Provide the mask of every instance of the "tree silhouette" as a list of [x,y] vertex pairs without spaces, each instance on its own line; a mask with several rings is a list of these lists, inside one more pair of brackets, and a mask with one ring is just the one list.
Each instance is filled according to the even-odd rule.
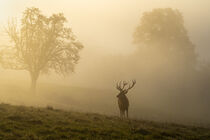
[[29,72],[31,79],[31,88],[33,92],[35,92],[37,80],[41,73],[48,73],[52,71],[58,74],[67,74],[73,71],[75,65],[79,59],[79,51],[84,47],[76,38],[73,34],[71,29],[64,26],[67,21],[63,14],[54,14],[49,17],[43,15],[38,8],[32,8],[27,9],[24,11],[20,26],[17,26],[14,21],[9,22],[6,31],[10,38],[13,45],[6,48],[2,54],[1,52],[2,65],[6,68],[18,70],[25,70]]
[[141,48],[146,48],[150,54],[152,51],[155,55],[158,54],[164,57],[163,59],[167,60],[169,63],[173,63],[173,65],[178,64],[185,67],[185,68],[189,68],[191,69],[195,68],[196,58],[194,47],[188,36],[187,31],[184,26],[184,21],[182,15],[178,10],[174,10],[170,8],[167,8],[163,9],[155,9],[150,12],[145,12],[141,18],[140,23],[136,29],[133,36],[134,38],[134,43],[135,43],[141,46]]

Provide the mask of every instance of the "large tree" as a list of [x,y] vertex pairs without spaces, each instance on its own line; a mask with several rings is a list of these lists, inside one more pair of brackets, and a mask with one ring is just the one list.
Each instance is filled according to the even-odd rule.
[[140,52],[141,51],[145,50],[143,55],[153,56],[146,59],[151,59],[152,57],[156,60],[153,61],[167,61],[167,64],[170,64],[175,66],[176,67],[180,67],[180,66],[184,68],[194,69],[195,68],[196,60],[196,56],[194,46],[190,40],[188,36],[187,31],[184,25],[184,22],[182,14],[177,10],[176,10],[169,8],[164,8],[162,9],[155,9],[149,12],[145,12],[141,18],[140,22],[136,29],[134,33],[134,42],[140,46],[141,46]]
[[43,15],[38,8],[29,8],[24,11],[21,23],[19,26],[12,21],[9,22],[6,31],[13,44],[5,49],[1,54],[1,58],[3,66],[7,68],[18,70],[25,70],[29,72],[31,79],[31,88],[33,92],[35,92],[37,80],[41,73],[48,73],[52,71],[58,74],[67,74],[73,71],[75,65],[79,59],[79,51],[84,47],[76,38],[72,32],[71,28],[64,26],[67,21],[63,14],[54,14],[49,17]]

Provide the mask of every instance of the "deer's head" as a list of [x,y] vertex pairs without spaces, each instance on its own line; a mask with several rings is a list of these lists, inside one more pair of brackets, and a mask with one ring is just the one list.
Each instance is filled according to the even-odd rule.
[[[130,89],[133,88],[136,83],[136,80],[132,80],[132,83],[130,84],[127,84],[129,83],[125,81],[121,81],[116,84],[116,88],[121,92],[117,95],[118,98],[122,96],[126,96],[124,95],[127,94]],[[126,86],[128,85],[128,87]]]

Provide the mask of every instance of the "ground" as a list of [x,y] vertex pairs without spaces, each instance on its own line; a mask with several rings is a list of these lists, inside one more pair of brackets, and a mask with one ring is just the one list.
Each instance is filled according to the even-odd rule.
[[20,106],[14,106],[7,104],[0,104],[0,139],[7,140],[67,140],[71,139],[80,140],[90,140],[94,139],[99,140],[103,140],[118,139],[123,140],[130,139],[128,140],[155,139],[178,139],[201,140],[205,140],[210,139],[210,128],[206,127],[196,126],[188,126],[168,123],[164,123],[141,120],[129,120],[125,119],[123,120],[117,117],[113,116],[109,116],[91,113],[83,113],[68,111],[59,110],[49,106],[45,108],[39,108]]

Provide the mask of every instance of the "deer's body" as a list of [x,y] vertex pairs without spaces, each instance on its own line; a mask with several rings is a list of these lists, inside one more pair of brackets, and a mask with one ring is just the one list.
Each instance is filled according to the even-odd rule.
[[124,117],[125,115],[125,111],[126,113],[127,119],[128,117],[129,101],[126,95],[131,88],[133,88],[134,84],[135,86],[136,81],[133,81],[131,86],[130,84],[129,87],[126,89],[124,89],[125,87],[128,83],[124,81],[122,85],[121,82],[117,84],[117,87],[116,87],[120,92],[117,96],[118,100],[118,104],[120,111],[120,117]]
[[118,96],[118,104],[120,111],[120,115],[121,117],[125,116],[125,111],[126,113],[128,118],[128,111],[129,105],[129,101],[126,95],[124,94],[122,94]]

